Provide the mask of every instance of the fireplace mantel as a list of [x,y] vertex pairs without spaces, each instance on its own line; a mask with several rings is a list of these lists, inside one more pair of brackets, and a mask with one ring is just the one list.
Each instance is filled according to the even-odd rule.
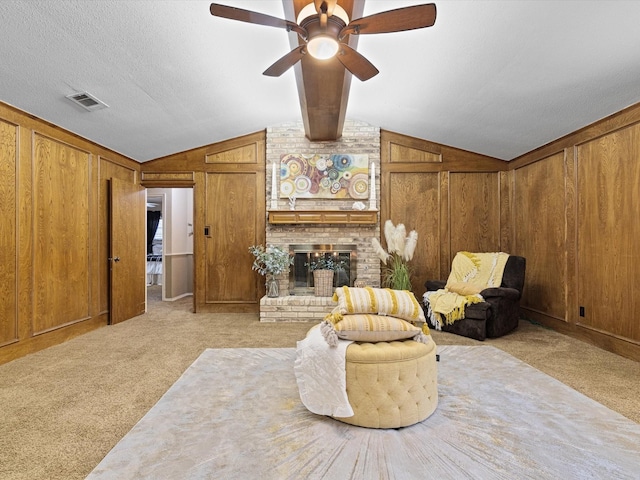
[[272,210],[268,212],[268,222],[271,224],[366,224],[376,225],[377,221],[378,210],[278,210]]

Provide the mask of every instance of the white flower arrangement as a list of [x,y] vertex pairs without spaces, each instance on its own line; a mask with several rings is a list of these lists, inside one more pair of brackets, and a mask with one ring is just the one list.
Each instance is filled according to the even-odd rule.
[[385,239],[387,244],[388,252],[384,250],[377,238],[372,238],[372,244],[375,252],[379,257],[385,266],[382,273],[382,283],[384,287],[400,290],[407,290],[411,291],[412,287],[411,282],[412,271],[407,263],[412,260],[417,245],[418,233],[413,229],[407,237],[405,225],[401,224],[395,226],[391,220],[386,220],[384,227],[384,231]]
[[278,275],[284,272],[288,267],[288,266],[293,264],[293,257],[289,255],[290,254],[278,246],[268,245],[266,248],[262,245],[254,245],[249,247],[249,251],[253,254],[255,258],[251,269],[256,271],[262,275]]

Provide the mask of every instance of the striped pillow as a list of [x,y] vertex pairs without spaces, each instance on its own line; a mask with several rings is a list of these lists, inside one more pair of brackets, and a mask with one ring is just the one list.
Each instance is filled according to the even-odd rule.
[[382,315],[388,315],[412,322],[426,322],[423,310],[411,291],[384,289],[367,287],[361,288],[354,288],[345,286],[337,288],[332,299],[339,304],[336,309],[341,315],[366,313]]
[[352,314],[350,315],[345,315],[341,321],[337,322],[334,326],[338,338],[346,340],[369,342],[387,342],[412,338],[421,333],[422,330],[406,321],[394,317],[369,314]]

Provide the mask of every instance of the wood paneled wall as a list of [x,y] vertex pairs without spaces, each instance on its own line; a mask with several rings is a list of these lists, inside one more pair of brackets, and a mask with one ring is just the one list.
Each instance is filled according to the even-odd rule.
[[640,105],[636,105],[509,162],[514,184],[514,212],[512,226],[516,251],[527,258],[527,275],[522,305],[525,315],[548,326],[628,357],[640,360],[640,296],[636,291],[640,276],[640,218],[638,212],[640,201]]
[[17,186],[18,160],[18,126],[0,119],[0,283],[3,287],[0,297],[0,347],[13,343],[18,341],[18,286],[17,282],[18,248],[17,226],[18,210],[18,190]]
[[108,206],[105,186],[108,178],[120,175],[136,183],[139,165],[135,162],[4,104],[0,104],[0,284],[4,287],[0,299],[0,364],[61,342],[107,323],[109,286],[107,257],[108,237]]
[[566,273],[565,248],[565,222],[564,155],[560,153],[548,157],[544,162],[534,163],[514,170],[514,247],[518,254],[527,259],[526,274],[526,289],[521,304],[531,310],[541,312],[561,320],[565,319],[566,309],[566,296],[563,288],[558,288],[558,278],[564,278]]
[[194,192],[194,306],[196,311],[259,312],[259,299],[264,295],[264,280],[251,270],[253,259],[247,248],[251,245],[265,242],[266,203],[265,194],[265,131],[249,135],[168,156],[142,164],[143,185],[160,187],[187,186],[182,179],[190,177]]
[[413,282],[413,292],[421,297],[425,290],[424,282],[429,279],[446,279],[450,271],[451,262],[457,251],[510,251],[510,240],[507,220],[509,213],[509,183],[506,179],[507,162],[458,149],[386,131],[381,131],[381,223],[389,219],[395,224],[403,223],[408,230],[418,231],[418,246],[411,264],[414,269]]
[[90,261],[93,246],[90,242],[90,170],[89,153],[34,132],[33,139],[33,265],[34,287],[33,334],[37,335],[61,327],[61,318],[67,324],[83,321],[91,317],[90,276],[92,272]]
[[[498,251],[501,245],[500,238],[500,189],[499,174],[495,172],[449,172],[449,210],[448,214],[450,235],[450,251],[454,253],[460,251],[469,251],[485,252]],[[468,246],[474,247],[471,251]]]
[[[384,224],[388,218],[396,225],[403,223],[408,231],[415,230],[418,234],[418,244],[411,264],[414,268],[412,285],[415,292],[422,294],[424,282],[428,279],[437,279],[441,278],[440,219],[440,173],[428,172],[415,173],[393,172],[387,172],[384,163],[381,168],[381,201],[381,231],[384,232]],[[382,232],[382,242],[386,247],[386,242]],[[388,194],[390,198],[386,201]]]
[[[612,335],[631,340],[640,344],[640,295],[637,287],[640,283],[640,124],[634,124],[596,139],[584,143],[576,147],[577,182],[577,270],[576,275],[579,280],[577,291],[578,302],[584,309],[584,317],[578,317],[578,326],[597,331],[606,331]],[[592,276],[600,280],[587,282],[581,281]]]
[[[507,163],[500,160],[387,131],[381,131],[381,220],[390,219],[420,233],[414,262],[414,291],[421,296],[425,279],[446,279],[455,252],[501,250],[527,257],[527,275],[522,306],[527,317],[631,358],[640,359],[640,298],[635,289],[640,279],[639,257],[640,105],[636,105]],[[194,187],[194,305],[198,311],[256,311],[264,289],[262,279],[250,270],[252,259],[245,245],[265,242],[265,133],[260,132],[140,164],[13,108],[0,103],[0,282],[4,288],[0,301],[0,363],[65,340],[107,323],[109,305],[108,268],[108,181],[111,177],[138,184],[141,170],[149,186]]]

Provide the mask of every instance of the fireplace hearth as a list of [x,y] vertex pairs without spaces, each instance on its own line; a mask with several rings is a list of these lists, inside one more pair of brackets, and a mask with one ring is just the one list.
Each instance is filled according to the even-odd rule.
[[332,244],[297,244],[289,246],[289,251],[294,260],[294,264],[290,267],[289,290],[290,295],[314,295],[314,279],[311,264],[322,257],[329,257],[341,266],[335,270],[333,287],[353,286],[356,278],[357,266],[357,245],[351,244],[336,245]]

